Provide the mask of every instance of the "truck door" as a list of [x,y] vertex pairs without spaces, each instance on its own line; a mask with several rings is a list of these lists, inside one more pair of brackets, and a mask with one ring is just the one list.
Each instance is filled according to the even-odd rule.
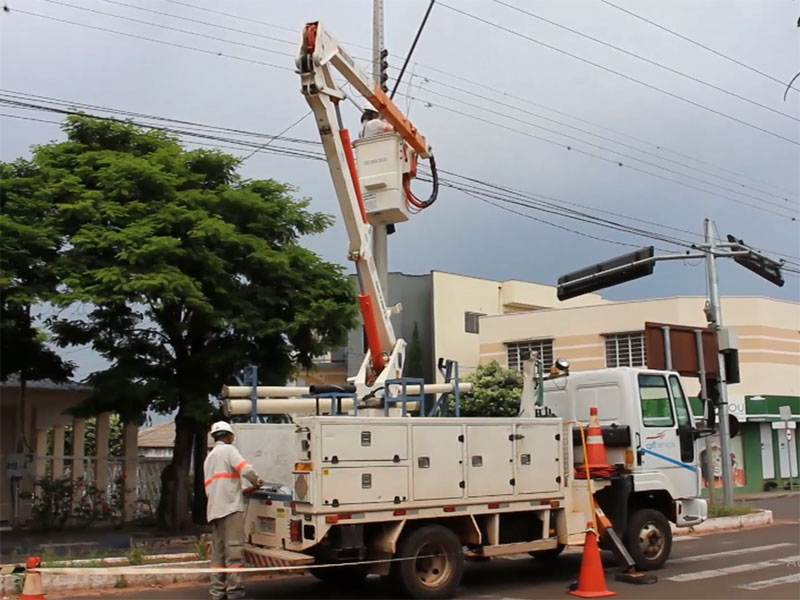
[[[694,444],[691,432],[692,421],[688,409],[688,405],[676,377],[673,394],[664,375],[643,373],[638,376],[642,423],[641,445],[643,470],[662,471],[669,478],[674,498],[696,497],[699,490],[699,479],[694,457]],[[673,395],[677,396],[673,405]]]

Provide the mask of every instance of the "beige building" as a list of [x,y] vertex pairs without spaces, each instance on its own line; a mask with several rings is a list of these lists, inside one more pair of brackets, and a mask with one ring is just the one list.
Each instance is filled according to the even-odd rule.
[[[480,322],[480,363],[495,361],[505,366],[514,367],[532,350],[540,350],[547,363],[560,356],[570,361],[572,370],[586,370],[620,366],[638,366],[646,364],[643,329],[646,321],[705,327],[704,297],[675,297],[658,299],[597,304],[593,306],[554,308],[515,314],[483,317]],[[758,395],[800,396],[800,303],[758,297],[726,297],[722,299],[722,321],[738,334],[741,383],[730,387],[731,398]],[[687,379],[689,393],[695,394],[698,384],[696,380]]]
[[567,308],[602,305],[608,302],[597,294],[590,294],[561,303],[556,296],[556,287],[518,280],[499,281],[437,271],[431,272],[432,300],[433,356],[446,358],[458,361],[461,375],[468,374],[479,364],[481,331],[485,323],[493,322],[488,318],[559,307]]

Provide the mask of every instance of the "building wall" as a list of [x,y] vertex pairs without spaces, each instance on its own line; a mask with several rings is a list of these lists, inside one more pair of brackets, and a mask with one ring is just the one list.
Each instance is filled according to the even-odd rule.
[[[707,326],[703,309],[706,300],[701,297],[679,297],[651,300],[611,303],[585,307],[544,310],[483,318],[480,327],[480,363],[495,361],[507,366],[506,343],[531,339],[553,339],[553,355],[570,360],[572,370],[588,370],[606,367],[604,334],[643,331],[645,321],[660,322],[702,327]],[[735,330],[739,339],[741,383],[729,387],[731,399],[743,399],[745,395],[766,394],[800,396],[800,303],[756,297],[729,297],[722,300],[723,323]],[[683,378],[689,393],[695,395],[698,384],[696,380]]]
[[[391,318],[397,336],[411,344],[415,322],[418,329],[422,353],[423,375],[427,382],[431,380],[435,369],[431,320],[431,274],[411,275],[400,273],[388,273],[388,305],[402,303],[402,311]],[[348,334],[347,351],[347,376],[354,376],[360,367],[366,352],[364,337],[361,325],[352,331]]]
[[[437,271],[432,271],[434,358],[441,357],[458,361],[461,375],[466,375],[480,364],[480,344],[481,334],[467,332],[465,326],[465,316],[467,312],[478,313],[489,316],[512,314],[522,311],[536,311],[558,306],[571,307],[595,305],[608,302],[598,295],[591,294],[560,303],[556,296],[556,288],[552,286],[515,280],[497,281]],[[480,318],[480,330],[484,325],[486,318]]]

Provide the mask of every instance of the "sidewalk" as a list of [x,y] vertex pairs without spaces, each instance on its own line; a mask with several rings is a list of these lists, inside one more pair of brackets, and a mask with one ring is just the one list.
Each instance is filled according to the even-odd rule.
[[755,492],[735,494],[735,501],[748,501],[770,499],[779,498],[800,496],[800,489],[795,489],[793,490],[779,490],[767,492]]

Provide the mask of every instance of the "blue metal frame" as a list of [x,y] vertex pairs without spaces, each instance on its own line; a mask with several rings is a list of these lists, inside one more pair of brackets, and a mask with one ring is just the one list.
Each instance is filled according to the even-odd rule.
[[[409,401],[418,401],[421,407],[424,402],[424,379],[420,378],[399,378],[397,379],[388,379],[385,381],[384,394],[384,403],[385,415],[388,416],[391,405],[402,404],[402,416],[407,416],[407,405]],[[401,388],[401,394],[395,397],[390,395],[389,390],[391,385],[399,385]],[[406,389],[410,385],[419,385],[419,394],[409,396]]]
[[447,412],[447,401],[448,397],[452,392],[455,402],[454,410],[456,418],[460,416],[459,366],[457,361],[449,360],[443,361],[440,358],[438,367],[441,374],[443,375],[445,383],[453,383],[454,391],[440,394],[427,416],[446,416]]

